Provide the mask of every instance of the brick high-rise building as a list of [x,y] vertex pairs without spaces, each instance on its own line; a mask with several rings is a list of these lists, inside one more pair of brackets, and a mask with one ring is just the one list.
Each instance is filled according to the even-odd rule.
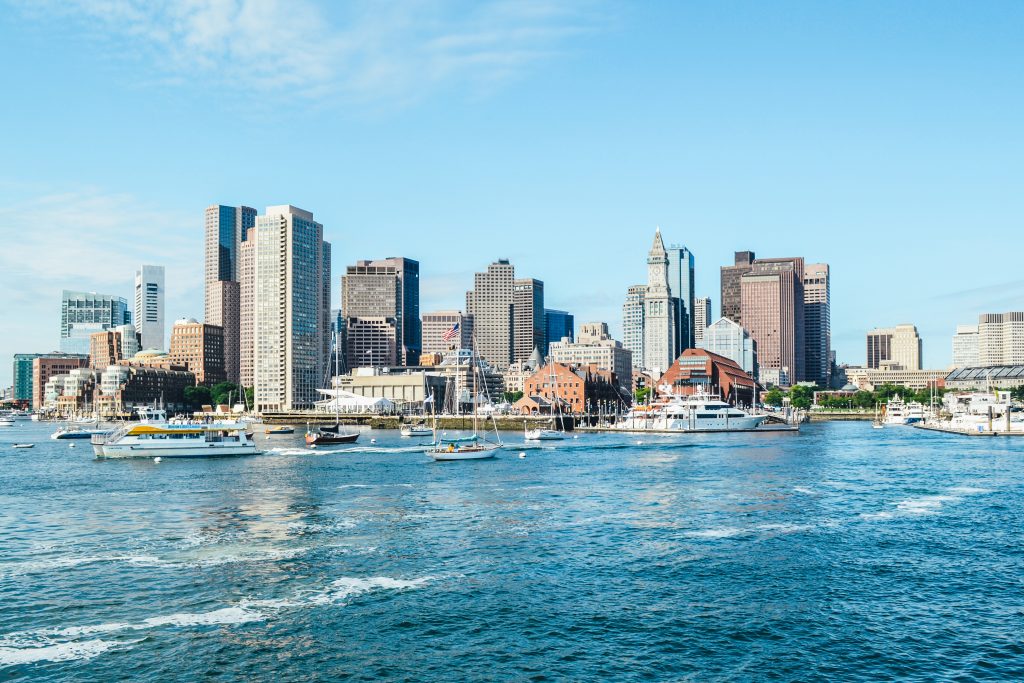
[[211,386],[226,380],[224,360],[224,330],[219,326],[206,323],[200,323],[193,319],[177,320],[172,328],[170,340],[170,349],[167,357],[170,362],[181,365],[194,374],[198,384]]
[[59,375],[65,375],[78,368],[86,368],[88,364],[88,355],[81,354],[51,353],[53,354],[43,354],[33,359],[32,396],[32,407],[36,410],[41,409],[44,404],[44,389],[51,377]]
[[805,341],[803,280],[805,268],[803,258],[755,259],[750,271],[742,275],[740,279],[742,325],[756,343],[761,381],[782,386],[788,386],[805,379]]
[[750,271],[755,258],[754,251],[741,251],[734,254],[734,266],[722,266],[720,270],[721,284],[720,299],[721,315],[743,325],[741,318],[741,277]]
[[[241,381],[241,335],[240,328],[243,314],[249,316],[251,321],[252,309],[244,307],[241,301],[241,253],[255,223],[257,211],[252,207],[213,205],[205,209],[205,322],[222,327],[224,331],[224,353],[225,369],[228,380],[237,383]],[[252,386],[251,375],[248,382],[245,386]]]
[[125,360],[123,353],[122,332],[110,330],[94,333],[90,337],[89,367],[100,370],[105,370],[108,366],[113,365]]
[[474,274],[474,288],[466,293],[466,314],[473,318],[474,328],[474,347],[479,356],[500,372],[506,370],[513,359],[513,283],[515,279],[514,266],[505,258],[488,265],[487,272]]

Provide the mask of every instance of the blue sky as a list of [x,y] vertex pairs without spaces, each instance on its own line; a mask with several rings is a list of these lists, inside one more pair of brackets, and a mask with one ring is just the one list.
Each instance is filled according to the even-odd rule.
[[[404,255],[421,260],[423,310],[462,306],[473,273],[497,257],[512,258],[518,274],[544,279],[548,306],[574,311],[577,321],[606,320],[618,331],[625,288],[645,280],[645,257],[655,226],[697,255],[697,290],[718,300],[718,269],[740,249],[831,263],[833,341],[842,362],[864,362],[863,334],[872,327],[912,321],[923,334],[926,366],[945,367],[955,324],[976,321],[978,312],[1024,309],[1021,263],[1024,168],[1024,6],[1020,3],[743,3],[606,3],[591,1],[334,3],[200,0],[175,4],[124,1],[0,2],[0,79],[4,94],[0,179],[0,284],[5,292],[0,356],[57,348],[60,289],[92,289],[129,296],[135,265],[144,262],[167,266],[168,318],[202,315],[202,214],[207,204],[296,205],[313,211],[332,243],[335,275],[354,259]],[[0,383],[10,383],[10,362],[1,362]]]

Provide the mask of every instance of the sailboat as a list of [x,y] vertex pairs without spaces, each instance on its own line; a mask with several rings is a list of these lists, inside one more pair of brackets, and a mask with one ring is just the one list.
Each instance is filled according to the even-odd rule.
[[551,369],[550,376],[552,387],[552,404],[556,412],[560,429],[554,429],[554,417],[552,420],[552,428],[544,428],[524,429],[524,440],[564,440],[566,436],[564,428],[564,422],[560,408],[561,402],[557,392],[557,379],[555,371],[555,364],[551,360],[550,367]]
[[872,425],[873,429],[883,429],[884,427],[882,422],[878,414],[878,405],[876,402],[874,419]]
[[[470,358],[472,365],[472,378],[473,434],[465,437],[436,437],[430,447],[424,452],[437,461],[474,460],[493,458],[498,450],[503,446],[497,431],[497,425],[491,412],[491,418],[494,425],[494,431],[495,441],[489,441],[479,435],[478,422],[476,375],[478,368],[473,352]],[[436,412],[433,418],[433,433],[437,434]]]
[[[311,446],[344,444],[353,443],[359,438],[359,432],[340,432],[340,414],[338,404],[338,396],[333,396],[336,421],[334,425],[322,425],[314,429],[307,425],[307,431],[305,435],[305,442]],[[337,351],[337,332],[332,337],[333,346],[335,350],[335,376],[340,372],[338,365],[340,355]]]

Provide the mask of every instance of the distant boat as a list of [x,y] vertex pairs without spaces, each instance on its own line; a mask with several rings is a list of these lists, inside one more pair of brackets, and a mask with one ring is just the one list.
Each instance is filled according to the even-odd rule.
[[33,448],[35,444],[27,443],[29,444],[21,443],[19,444],[14,444],[13,443],[12,448],[19,449],[24,449]]
[[525,440],[564,440],[566,437],[565,432],[553,429],[535,428],[537,429],[529,429],[525,430],[524,435]]
[[[497,430],[497,424],[491,411],[490,416],[494,424],[495,443],[481,439],[477,432],[478,424],[476,377],[478,370],[478,363],[474,361],[472,369],[473,423],[474,433],[468,437],[454,438],[442,437],[434,440],[425,453],[436,461],[474,460],[492,458],[503,445]],[[434,427],[432,431],[436,434],[436,414],[433,415]]]
[[79,439],[90,439],[94,436],[101,436],[110,434],[112,430],[91,428],[92,429],[68,425],[59,429],[49,436],[52,439],[58,440]]
[[400,430],[401,437],[414,437],[433,436],[433,429],[424,425],[403,425]]
[[267,428],[264,433],[268,435],[293,434],[295,432],[294,427],[287,425],[283,425],[282,426]]

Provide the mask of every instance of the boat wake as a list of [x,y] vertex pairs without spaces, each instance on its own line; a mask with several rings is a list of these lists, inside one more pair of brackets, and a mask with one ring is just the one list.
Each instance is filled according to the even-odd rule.
[[[312,590],[297,590],[291,597],[282,599],[245,599],[234,605],[206,612],[183,612],[151,617],[138,622],[118,622],[14,632],[0,637],[0,668],[46,661],[55,662],[90,659],[113,649],[127,648],[146,639],[126,639],[124,634],[166,628],[181,629],[239,625],[270,620],[281,610],[341,605],[360,595],[382,592],[399,592],[420,588],[435,580],[434,576],[406,579],[379,577],[345,577],[335,580],[324,588]],[[107,640],[96,638],[101,635],[112,638]]]

